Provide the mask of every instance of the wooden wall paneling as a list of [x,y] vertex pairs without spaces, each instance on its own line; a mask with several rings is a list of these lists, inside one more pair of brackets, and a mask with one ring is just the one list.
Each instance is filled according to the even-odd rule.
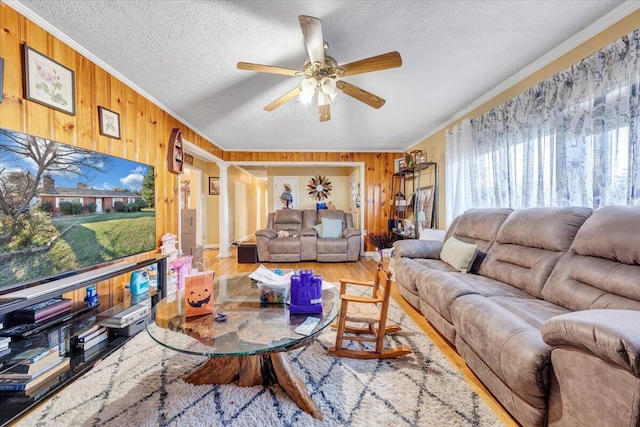
[[[126,146],[123,144],[122,133],[122,128],[124,97],[125,86],[121,81],[110,75],[110,93],[109,106],[105,107],[119,115],[120,127],[120,135],[121,139],[110,138],[110,142],[112,153],[117,156],[127,158]],[[96,133],[99,133],[99,118],[98,109],[96,105],[95,110],[95,116],[98,118],[96,123],[97,127]]]
[[[72,145],[78,145],[77,134],[75,128],[78,115],[71,115],[51,108],[53,121],[52,133],[50,137],[52,140]],[[50,35],[49,37],[51,48],[48,55],[50,57],[66,67],[74,71],[74,98],[72,101],[76,106],[76,114],[77,114],[78,84],[78,77],[76,71],[76,57],[80,56],[65,44]]]
[[137,135],[136,130],[137,128],[135,103],[136,93],[130,88],[125,85],[124,92],[123,112],[120,116],[121,136],[122,137],[121,141],[124,146],[124,151],[127,158],[130,158],[135,152],[137,148],[137,143],[136,139]]
[[78,55],[77,58],[75,71],[76,79],[76,115],[74,132],[76,136],[76,145],[86,148],[92,148],[96,145],[94,142],[97,132],[97,108],[94,103],[95,95],[95,79],[94,71],[95,65],[82,55]]
[[[26,123],[29,133],[41,137],[48,138],[52,138],[52,110],[48,107],[32,101],[25,100],[24,103],[26,114]],[[23,40],[27,41],[28,45],[43,54],[49,56],[49,47],[48,40],[50,36],[42,29],[28,20],[24,28]]]
[[23,105],[22,94],[21,39],[22,27],[21,20],[14,19],[15,13],[12,9],[0,2],[0,51],[0,55],[5,59],[3,92],[5,96],[2,103],[0,103],[0,126],[7,128],[24,131],[26,127]]
[[95,89],[94,107],[92,117],[94,124],[95,135],[94,139],[96,143],[94,149],[103,153],[116,154],[111,152],[111,138],[104,136],[99,133],[99,124],[98,107],[101,106],[110,109],[111,95],[110,96],[111,86],[111,76],[101,68],[94,65],[94,72],[95,80],[94,85]]

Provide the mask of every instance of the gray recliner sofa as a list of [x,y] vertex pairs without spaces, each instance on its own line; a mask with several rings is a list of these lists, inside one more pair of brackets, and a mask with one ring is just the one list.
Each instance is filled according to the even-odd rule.
[[[353,226],[352,215],[341,210],[335,210],[323,209],[318,211],[312,210],[303,210],[287,209],[268,214],[267,228],[256,231],[258,262],[299,262],[306,261],[329,262],[342,262],[355,261],[359,259],[361,243],[361,231]],[[341,220],[341,232],[339,237],[323,237],[318,231],[316,226],[323,223],[322,219]],[[278,235],[285,230],[289,235],[283,238]]]
[[395,267],[397,284],[402,294],[453,344],[466,363],[516,420],[526,426],[578,426],[587,425],[616,426],[640,425],[640,260],[640,207],[609,206],[593,211],[587,208],[536,208],[516,210],[470,210],[456,219],[446,234],[478,245],[484,255],[469,273],[460,273],[438,258],[444,243],[429,241],[400,241],[395,243],[396,255]]

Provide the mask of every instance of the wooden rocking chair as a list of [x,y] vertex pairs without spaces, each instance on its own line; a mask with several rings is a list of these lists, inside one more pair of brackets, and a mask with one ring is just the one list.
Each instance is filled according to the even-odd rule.
[[[412,349],[403,346],[384,349],[385,334],[401,330],[399,325],[387,325],[387,317],[391,286],[391,273],[384,272],[381,261],[377,269],[375,278],[373,282],[347,279],[340,279],[341,306],[337,323],[331,325],[338,328],[335,345],[327,350],[333,355],[361,359],[370,359],[393,358],[411,353]],[[344,341],[375,342],[375,350],[360,350],[348,349],[342,346]],[[347,294],[347,284],[370,287],[372,291],[371,296],[359,296]],[[347,322],[366,324],[366,327],[347,325]]]

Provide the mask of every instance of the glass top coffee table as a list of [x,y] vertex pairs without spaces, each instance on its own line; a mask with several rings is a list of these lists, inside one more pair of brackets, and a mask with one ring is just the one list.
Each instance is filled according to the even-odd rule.
[[[239,386],[279,384],[301,409],[318,419],[322,419],[322,414],[317,405],[310,397],[304,383],[293,370],[286,355],[286,351],[306,345],[311,340],[336,318],[340,299],[338,288],[322,289],[322,313],[290,314],[288,304],[260,303],[258,285],[248,277],[249,272],[232,275],[216,277],[214,283],[214,314],[185,318],[185,298],[183,289],[162,299],[152,310],[152,318],[147,327],[147,331],[154,340],[164,346],[180,352],[211,357],[193,372],[183,378],[187,382],[194,384],[228,384],[237,380]],[[309,316],[320,318],[320,322],[309,336],[299,335],[294,330]],[[214,315],[219,312],[227,316],[227,321],[217,322]]]

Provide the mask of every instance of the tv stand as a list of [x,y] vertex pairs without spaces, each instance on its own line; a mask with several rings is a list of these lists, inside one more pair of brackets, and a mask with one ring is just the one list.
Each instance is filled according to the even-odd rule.
[[88,371],[97,363],[126,343],[132,336],[110,335],[107,341],[98,348],[85,352],[75,349],[72,345],[78,335],[100,322],[100,313],[108,309],[114,314],[146,299],[153,305],[159,301],[166,286],[167,256],[159,255],[155,258],[135,263],[127,263],[123,262],[98,268],[32,287],[18,290],[0,296],[0,322],[4,323],[5,329],[12,327],[8,322],[11,312],[63,294],[143,268],[157,263],[158,279],[158,289],[144,296],[131,296],[126,291],[123,303],[113,307],[98,305],[75,315],[66,314],[61,321],[51,325],[43,325],[39,332],[25,337],[12,337],[9,350],[0,356],[0,372],[16,364],[13,358],[25,350],[39,347],[48,348],[58,347],[65,356],[70,358],[70,367],[51,382],[47,381],[48,386],[34,397],[23,391],[0,391],[0,425],[5,426],[15,421],[41,402]]

